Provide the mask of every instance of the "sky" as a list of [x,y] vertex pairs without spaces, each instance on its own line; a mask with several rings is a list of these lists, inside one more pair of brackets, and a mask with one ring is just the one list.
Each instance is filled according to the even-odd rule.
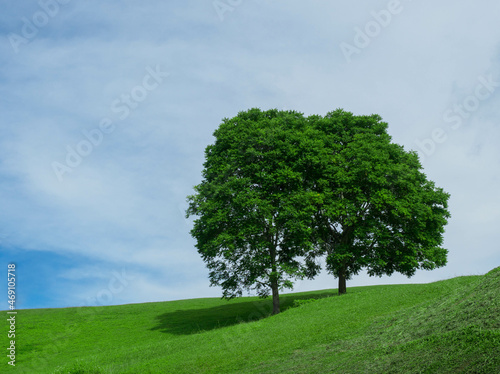
[[[388,125],[393,141],[419,153],[426,176],[452,195],[448,204],[452,216],[446,228],[443,246],[449,250],[447,266],[433,271],[418,271],[411,279],[397,274],[373,279],[363,272],[348,282],[348,286],[431,282],[457,276],[483,274],[500,265],[500,198],[500,29],[498,25],[499,1],[474,2],[407,0],[339,2],[286,0],[274,1],[255,0],[109,1],[40,0],[11,3],[0,13],[0,268],[6,279],[8,264],[16,264],[16,308],[41,308],[120,304],[221,296],[221,289],[210,286],[206,268],[189,233],[193,219],[185,219],[186,197],[201,180],[205,146],[214,143],[213,133],[222,121],[250,108],[294,110],[310,115],[323,115],[339,107],[358,115],[379,114]],[[336,288],[337,280],[324,272],[314,280],[296,281],[294,291]],[[0,285],[1,294],[7,295],[7,280]],[[8,308],[6,295],[0,310]]]

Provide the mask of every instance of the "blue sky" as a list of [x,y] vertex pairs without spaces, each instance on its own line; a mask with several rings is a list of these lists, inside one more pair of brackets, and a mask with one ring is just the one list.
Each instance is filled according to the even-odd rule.
[[[499,3],[491,0],[480,3],[444,1],[440,2],[403,0],[342,2],[193,0],[178,2],[161,2],[44,0],[11,4],[0,15],[0,264],[6,276],[8,263],[17,263],[18,308],[29,308],[103,305],[220,296],[221,290],[209,287],[208,274],[189,234],[192,221],[184,219],[185,198],[200,181],[205,147],[214,141],[212,134],[223,118],[253,107],[287,109],[322,115],[339,107],[357,114],[380,114],[387,123],[394,141],[419,152],[427,176],[451,194],[450,207],[452,217],[446,229],[445,247],[449,249],[448,266],[431,272],[419,271],[411,280],[401,275],[373,279],[362,273],[347,285],[428,282],[460,275],[482,274],[499,265],[500,171],[500,29],[498,25]],[[336,280],[326,273],[312,281],[297,281],[295,291],[336,288]]]

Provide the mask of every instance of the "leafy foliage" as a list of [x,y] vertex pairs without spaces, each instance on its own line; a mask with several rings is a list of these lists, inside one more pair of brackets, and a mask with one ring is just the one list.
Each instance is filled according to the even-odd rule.
[[207,147],[202,183],[195,187],[196,194],[188,197],[190,203],[187,215],[198,215],[191,233],[197,240],[197,248],[210,271],[211,284],[221,286],[224,297],[229,298],[242,295],[243,290],[256,290],[260,296],[267,296],[271,290],[276,301],[280,289],[292,287],[294,279],[313,278],[318,272],[317,259],[326,255],[326,269],[339,279],[339,293],[346,293],[345,281],[365,267],[371,276],[399,272],[411,277],[417,269],[431,270],[446,264],[447,250],[442,247],[444,227],[450,215],[447,209],[449,195],[426,178],[416,153],[405,151],[402,146],[392,143],[386,125],[378,115],[356,116],[340,109],[323,116],[305,116],[293,111],[251,109],[223,122],[214,134],[216,141]]
[[[187,213],[198,215],[191,233],[197,240],[197,248],[210,271],[211,284],[222,286],[224,297],[229,298],[242,295],[243,290],[256,290],[260,296],[267,296],[271,289],[275,298],[279,289],[291,288],[293,279],[315,276],[319,268],[310,256],[313,247],[312,236],[312,220],[318,195],[307,189],[304,179],[305,165],[302,161],[303,155],[308,153],[305,137],[308,130],[303,116],[299,113],[273,110],[263,112],[258,109],[252,109],[231,119],[225,119],[214,134],[216,143],[207,147],[202,183],[195,187],[196,194],[188,198],[190,205]],[[299,262],[299,257],[306,259]]]
[[338,109],[324,117],[311,118],[311,125],[320,132],[319,136],[323,139],[323,147],[329,151],[322,154],[324,158],[313,173],[312,188],[322,195],[322,203],[317,212],[316,230],[319,244],[327,255],[327,269],[339,279],[347,279],[366,267],[370,275],[391,274],[396,271],[411,277],[418,268],[429,270],[446,265],[447,250],[440,247],[442,243],[442,237],[449,213],[447,209],[448,194],[426,178],[416,152],[406,152],[402,146],[392,143],[387,131],[387,126],[378,115],[356,116]]

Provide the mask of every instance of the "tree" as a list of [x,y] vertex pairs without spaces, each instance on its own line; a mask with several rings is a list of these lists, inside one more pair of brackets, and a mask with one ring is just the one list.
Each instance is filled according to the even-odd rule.
[[346,293],[346,281],[365,267],[371,276],[399,272],[410,277],[419,269],[431,270],[446,264],[447,250],[442,247],[444,227],[450,215],[447,209],[449,195],[426,178],[416,152],[406,152],[403,147],[393,143],[387,132],[387,126],[378,115],[364,116],[355,116],[351,113],[337,110],[323,117],[317,116],[309,117],[309,124],[317,131],[316,136],[322,139],[321,147],[325,149],[322,159],[308,177],[311,189],[319,193],[322,201],[315,214],[314,231],[317,245],[320,249],[317,253],[326,254],[326,269],[339,279],[338,294]]
[[271,291],[273,298],[273,314],[279,313],[279,291],[284,288],[291,288],[293,279],[313,278],[320,269],[314,260],[313,235],[313,217],[319,203],[319,194],[307,188],[308,184],[304,177],[312,153],[321,149],[308,134],[313,131],[301,113],[283,111],[251,109],[223,122],[214,133],[216,142],[206,148],[202,182],[195,187],[195,194],[188,197],[189,206],[186,216],[197,215],[191,234],[197,241],[196,247],[208,267],[211,285],[223,287],[223,298],[231,298],[242,295],[243,290],[256,290],[259,296],[266,297]]

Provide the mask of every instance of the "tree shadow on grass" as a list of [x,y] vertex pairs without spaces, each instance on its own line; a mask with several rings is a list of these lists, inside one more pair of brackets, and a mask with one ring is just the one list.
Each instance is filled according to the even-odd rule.
[[[178,310],[162,314],[156,317],[158,324],[150,330],[177,335],[188,335],[234,325],[245,322],[250,322],[259,320],[268,317],[272,314],[272,300],[269,298],[243,302],[231,302],[225,305],[207,308]],[[336,294],[334,291],[324,291],[324,292],[306,295],[300,294],[288,294],[280,296],[280,308],[282,312],[293,307],[296,300],[318,299],[332,296]]]

